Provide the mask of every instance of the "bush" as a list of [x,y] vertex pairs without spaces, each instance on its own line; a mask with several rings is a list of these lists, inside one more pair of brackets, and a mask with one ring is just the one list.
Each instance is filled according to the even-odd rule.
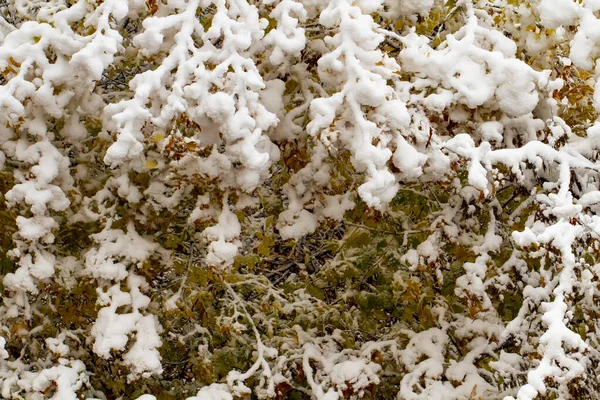
[[594,398],[600,394],[598,340],[600,204],[598,150],[597,47],[598,5],[568,0],[439,1],[153,0],[0,2],[0,197],[2,300],[0,307],[0,397],[8,399],[322,399],[364,399]]

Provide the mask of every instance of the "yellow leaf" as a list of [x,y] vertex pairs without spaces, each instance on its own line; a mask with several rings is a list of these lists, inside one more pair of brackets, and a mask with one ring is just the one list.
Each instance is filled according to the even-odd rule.
[[474,385],[474,386],[470,394],[469,399],[475,399],[475,397],[477,394],[477,385]]
[[271,254],[271,248],[267,245],[265,243],[261,243],[258,247],[257,249],[257,253],[266,257],[269,257]]
[[161,133],[157,132],[152,135],[152,141],[156,144],[160,143],[166,137]]

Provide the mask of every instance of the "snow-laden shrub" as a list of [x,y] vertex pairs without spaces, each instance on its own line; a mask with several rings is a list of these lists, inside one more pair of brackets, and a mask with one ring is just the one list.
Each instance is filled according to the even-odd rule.
[[268,399],[358,399],[595,398],[599,396],[599,218],[600,78],[596,61],[600,52],[600,2],[567,0],[263,0],[17,0],[0,2],[0,199],[2,298],[0,306],[0,397],[8,399]]

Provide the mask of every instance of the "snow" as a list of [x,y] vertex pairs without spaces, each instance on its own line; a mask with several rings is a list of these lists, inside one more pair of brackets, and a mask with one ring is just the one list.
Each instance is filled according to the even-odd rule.
[[216,225],[208,227],[202,232],[202,236],[209,240],[208,251],[205,260],[210,266],[217,266],[228,267],[232,265],[240,245],[237,239],[241,232],[241,226],[236,215],[230,209],[226,199],[223,200],[223,208]]
[[55,256],[45,251],[35,251],[35,262],[29,254],[21,258],[21,265],[28,265],[29,270],[32,276],[39,279],[45,279],[51,277],[54,273],[56,260]]
[[149,258],[152,253],[158,249],[158,245],[138,235],[132,223],[129,224],[126,233],[119,229],[111,229],[111,223],[108,223],[102,231],[96,234],[92,235],[92,239],[101,245],[96,248],[91,248],[85,255],[85,260],[86,272],[94,277],[117,281],[124,280],[128,275],[127,267],[129,263],[135,265],[139,265],[144,261]]
[[501,122],[497,121],[488,121],[479,125],[479,129],[481,132],[483,139],[490,142],[492,141],[501,142],[503,139],[503,134],[504,126]]
[[541,0],[538,8],[541,20],[544,25],[551,29],[555,29],[562,25],[573,25],[579,15],[580,9],[576,3],[570,0]]
[[0,336],[0,359],[6,360],[5,359],[9,358],[9,355],[5,348],[6,343],[6,339],[4,337]]
[[[85,365],[80,360],[69,360],[60,358],[58,365],[48,368],[42,370],[38,373],[32,375],[28,381],[23,380],[19,382],[19,386],[30,386],[34,391],[43,392],[53,383],[55,387],[54,395],[49,399],[54,400],[78,400],[77,391],[82,388],[83,384],[87,382],[87,376],[85,372]],[[3,392],[3,397],[7,394]]]
[[[272,30],[265,36],[264,41],[266,45],[272,45],[273,49],[269,59],[272,64],[277,65],[281,64],[291,55],[298,56],[305,46],[306,41],[305,34],[305,30],[299,26],[299,22],[306,22],[307,13],[301,3],[290,0],[283,0],[278,3],[271,13],[270,16],[277,21],[277,28]],[[267,109],[271,110],[267,105]]]
[[[162,374],[161,358],[158,348],[163,344],[159,334],[163,330],[154,315],[143,315],[140,311],[149,305],[150,299],[139,290],[144,287],[147,289],[147,284],[143,278],[131,273],[126,281],[130,292],[122,292],[119,285],[114,285],[105,292],[98,290],[98,303],[106,307],[101,308],[91,331],[91,335],[94,339],[93,349],[96,354],[106,359],[112,358],[111,350],[123,351],[129,342],[129,336],[134,334],[136,340],[127,353],[123,354],[123,362],[131,369],[127,379],[132,380],[140,376],[148,377],[153,374]],[[131,312],[123,313],[117,313],[117,309],[123,306],[131,306]]]
[[[136,400],[156,400],[156,397],[152,395],[146,394],[145,394],[141,396],[136,398]],[[88,400],[90,400],[89,398]]]
[[347,360],[336,364],[332,367],[330,375],[331,382],[339,388],[343,390],[347,387],[352,387],[354,393],[358,393],[360,396],[361,391],[372,384],[377,384],[381,381],[377,374],[381,371],[381,367],[377,364],[372,362],[368,363],[363,359],[356,360]]
[[421,153],[408,143],[405,138],[399,135],[397,137],[397,148],[392,158],[394,165],[399,169],[403,179],[410,180],[419,178],[423,173],[422,167],[425,165],[429,157],[426,155]]
[[129,380],[133,380],[139,376],[148,377],[153,374],[162,374],[161,357],[158,348],[163,344],[159,334],[161,330],[156,316],[152,315],[147,315],[138,320],[135,326],[136,336],[136,341],[129,351],[123,356],[123,360],[130,368]]
[[427,16],[435,4],[434,0],[409,0],[400,2],[392,0],[385,0],[384,2],[389,8],[389,12],[393,17],[397,18],[401,16],[410,16],[416,14],[423,16]]
[[321,215],[326,218],[330,218],[338,221],[342,220],[346,212],[353,209],[355,207],[355,203],[350,198],[351,195],[348,193],[344,195],[325,195],[325,206],[321,211]]
[[211,385],[204,387],[198,392],[196,396],[186,398],[186,400],[234,400],[227,385],[223,384],[218,384],[216,383]]
[[318,217],[309,211],[301,209],[298,214],[289,218],[284,211],[280,216],[280,223],[290,224],[288,225],[283,225],[279,227],[279,231],[283,238],[299,238],[307,234],[315,231],[318,226]]

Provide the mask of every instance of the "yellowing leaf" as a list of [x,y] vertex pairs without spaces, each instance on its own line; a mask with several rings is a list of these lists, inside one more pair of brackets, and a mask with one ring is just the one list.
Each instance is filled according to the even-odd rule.
[[269,257],[271,254],[271,249],[267,244],[263,243],[262,243],[258,246],[257,251],[257,253],[266,257]]
[[152,141],[156,144],[160,143],[161,141],[165,139],[165,136],[161,133],[157,132],[152,135]]
[[149,169],[153,169],[157,167],[157,162],[155,161],[150,160],[145,163],[144,168]]

